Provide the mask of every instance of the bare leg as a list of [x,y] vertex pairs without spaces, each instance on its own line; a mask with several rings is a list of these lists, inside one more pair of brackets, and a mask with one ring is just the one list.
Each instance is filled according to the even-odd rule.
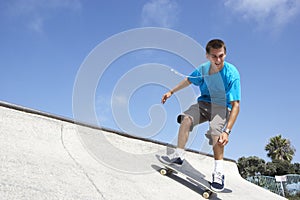
[[223,160],[224,156],[224,146],[223,146],[218,143],[219,136],[212,136],[213,138],[213,145],[214,159],[217,160]]
[[192,119],[188,116],[184,116],[183,120],[181,122],[180,129],[179,127],[178,139],[178,143],[177,147],[181,149],[184,149],[188,139],[191,125],[192,125]]

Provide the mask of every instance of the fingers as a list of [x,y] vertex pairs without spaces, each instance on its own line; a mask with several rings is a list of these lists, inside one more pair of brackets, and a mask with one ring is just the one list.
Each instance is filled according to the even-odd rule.
[[164,94],[161,100],[161,102],[163,105],[166,101],[171,95],[171,94],[169,91],[168,93]]
[[228,142],[229,142],[227,133],[222,133],[220,136],[218,141],[219,145],[220,145],[224,146],[228,144]]
[[166,94],[164,94],[162,98],[161,103],[164,104],[166,102],[167,98]]

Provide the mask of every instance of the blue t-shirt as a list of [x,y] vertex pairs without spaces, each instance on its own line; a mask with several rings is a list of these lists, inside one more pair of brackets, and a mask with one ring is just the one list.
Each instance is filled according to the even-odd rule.
[[224,106],[227,106],[230,110],[232,107],[230,101],[240,101],[241,97],[240,76],[238,71],[235,66],[227,62],[224,62],[224,66],[221,71],[217,73],[209,75],[210,63],[209,61],[202,64],[193,72],[188,76],[188,80],[195,85],[199,87],[201,94],[202,95],[198,97],[198,101],[203,101],[212,103]]

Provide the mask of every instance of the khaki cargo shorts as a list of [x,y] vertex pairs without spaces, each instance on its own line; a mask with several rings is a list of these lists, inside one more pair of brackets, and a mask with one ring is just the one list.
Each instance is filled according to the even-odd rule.
[[214,104],[212,104],[208,102],[199,101],[199,102],[190,106],[189,109],[184,112],[177,117],[177,122],[180,124],[184,116],[189,116],[192,120],[192,124],[190,130],[191,132],[193,129],[193,127],[197,125],[208,121],[209,123],[209,128],[206,134],[205,134],[208,139],[210,140],[209,143],[212,144],[212,136],[218,136],[222,133],[229,118],[230,110],[226,107]]

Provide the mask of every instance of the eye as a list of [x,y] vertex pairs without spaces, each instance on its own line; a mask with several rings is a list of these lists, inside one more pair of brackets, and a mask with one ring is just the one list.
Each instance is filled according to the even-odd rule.
[[219,56],[212,54],[210,54],[211,58],[214,59],[218,59],[216,58],[223,59],[225,55],[226,54],[217,55]]

